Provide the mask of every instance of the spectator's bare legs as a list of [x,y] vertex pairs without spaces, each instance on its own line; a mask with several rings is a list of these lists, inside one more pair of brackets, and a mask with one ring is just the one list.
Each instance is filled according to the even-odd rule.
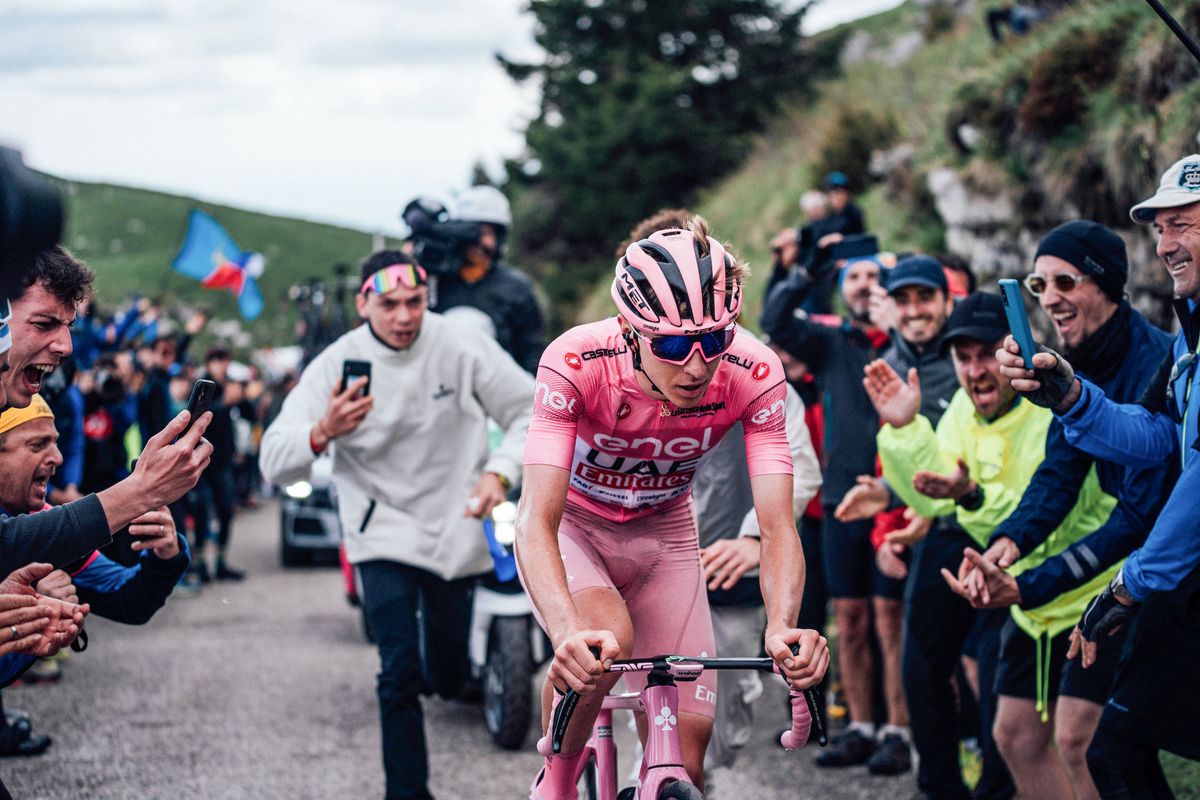
[[868,630],[868,601],[863,598],[833,598],[833,605],[835,618],[838,630],[838,662],[840,675],[845,693],[851,722],[869,723],[873,721],[872,706],[873,665],[867,636]]
[[[994,738],[1010,770],[1022,800],[1059,800],[1076,796],[1065,762],[1053,743],[1054,727],[1042,722],[1034,700],[1003,695],[998,700],[994,732]],[[1050,717],[1056,716],[1056,703],[1049,703]]]
[[903,619],[903,604],[898,600],[874,596],[872,600],[875,619],[875,628],[879,639],[882,656],[883,679],[889,724],[907,728],[909,720],[901,673],[902,653],[901,647]]
[[1055,716],[1055,743],[1065,763],[1078,800],[1099,800],[1099,795],[1091,777],[1086,758],[1086,753],[1097,727],[1104,706],[1081,698],[1066,696],[1059,696]]

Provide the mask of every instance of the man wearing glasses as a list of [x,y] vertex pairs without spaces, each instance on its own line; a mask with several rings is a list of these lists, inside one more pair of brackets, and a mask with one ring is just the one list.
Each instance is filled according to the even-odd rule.
[[1163,175],[1156,194],[1130,209],[1134,222],[1153,225],[1158,235],[1157,252],[1172,279],[1181,330],[1137,404],[1120,403],[1093,381],[1076,377],[1071,361],[1043,348],[1034,358],[1034,370],[1026,370],[1011,336],[997,355],[1015,388],[1034,402],[1054,409],[1069,442],[1097,457],[1139,470],[1173,462],[1182,472],[1142,546],[1130,556],[1107,588],[1092,601],[1073,636],[1072,650],[1082,649],[1085,668],[1096,662],[1099,642],[1137,618],[1088,754],[1088,766],[1102,796],[1170,796],[1155,753],[1160,747],[1193,759],[1200,758],[1200,694],[1194,690],[1194,677],[1200,665],[1200,606],[1194,601],[1200,588],[1200,541],[1195,514],[1200,485],[1198,374],[1195,366],[1200,324],[1200,153],[1176,161]]
[[[1143,467],[1128,467],[1114,460],[1099,458],[1071,445],[1060,421],[1054,420],[1046,435],[1045,456],[1015,509],[991,534],[983,559],[989,566],[976,574],[975,561],[964,558],[959,575],[973,574],[975,593],[968,588],[968,598],[976,607],[1037,609],[1053,601],[1065,610],[1061,596],[1080,588],[1128,555],[1146,536],[1170,490],[1172,466],[1167,460]],[[1117,402],[1135,402],[1170,348],[1170,337],[1147,321],[1124,297],[1128,266],[1124,241],[1105,225],[1077,219],[1058,226],[1042,238],[1025,285],[1051,319],[1060,336],[1064,353],[1078,371]],[[1090,780],[1085,753],[1102,710],[1124,636],[1102,642],[1099,665],[1088,671],[1066,661],[1070,624],[1090,598],[1079,595],[1060,625],[1066,628],[1048,640],[1048,669],[1043,677],[1054,726],[1042,724],[1035,694],[1036,650],[1034,639],[1011,628],[1004,634],[999,684],[1008,701],[996,721],[997,739],[1023,791],[1035,792],[1036,796],[1069,796],[1070,786],[1087,786]],[[1119,501],[1102,526],[1044,562],[1013,577],[1002,571],[1038,551],[1069,513],[1094,469],[1103,492]],[[987,583],[987,600],[978,589]]]
[[[307,479],[317,456],[333,445],[333,471],[347,556],[359,571],[366,618],[376,637],[382,663],[377,683],[388,800],[430,799],[421,695],[432,690],[445,698],[458,696],[468,672],[467,644],[473,584],[492,565],[480,519],[491,512],[519,478],[523,444],[533,405],[533,381],[493,339],[428,310],[428,276],[400,251],[384,250],[371,255],[362,266],[357,308],[364,324],[342,336],[311,361],[262,440],[260,464],[266,478],[281,485]],[[347,360],[370,362],[371,374],[342,385]],[[503,443],[489,454],[487,425],[490,417],[505,430]]]

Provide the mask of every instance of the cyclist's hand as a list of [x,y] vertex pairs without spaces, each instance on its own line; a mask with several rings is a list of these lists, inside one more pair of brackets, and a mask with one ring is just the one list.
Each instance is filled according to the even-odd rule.
[[699,552],[708,590],[730,589],[749,571],[757,568],[760,564],[761,544],[759,537],[744,536],[733,539],[720,539]]
[[859,475],[856,480],[856,485],[848,490],[835,510],[834,515],[839,521],[846,522],[868,519],[885,510],[889,499],[888,492],[881,479],[870,475]]
[[[790,628],[777,631],[768,630],[765,637],[764,646],[765,651],[775,662],[780,672],[792,687],[799,690],[806,689],[819,683],[824,676],[829,664],[830,656],[826,639],[815,630]],[[799,644],[798,653],[792,654],[791,644]]]
[[1080,656],[1082,668],[1089,669],[1096,661],[1098,642],[1090,642],[1085,639],[1081,630],[1078,625],[1070,633],[1070,645],[1067,655],[1068,661]]
[[[581,694],[587,694],[594,690],[599,676],[603,674],[605,665],[620,655],[620,647],[614,634],[606,630],[582,630],[567,636],[556,648],[547,676],[553,686],[561,692],[572,689]],[[592,653],[590,647],[597,647],[601,653],[598,660]]]

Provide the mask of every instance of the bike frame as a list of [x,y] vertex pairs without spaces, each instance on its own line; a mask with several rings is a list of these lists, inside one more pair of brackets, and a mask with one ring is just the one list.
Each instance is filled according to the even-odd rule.
[[[617,751],[613,733],[613,710],[623,710],[646,713],[647,732],[634,800],[654,800],[665,785],[675,781],[692,782],[684,767],[678,731],[678,681],[693,682],[707,669],[746,669],[767,672],[779,672],[770,658],[726,658],[658,656],[652,659],[615,660],[605,672],[649,672],[648,681],[640,693],[611,694],[605,697],[586,746],[584,762],[592,765],[597,792],[594,800],[616,800],[618,789]],[[814,687],[800,692],[790,690],[792,702],[792,728],[782,736],[785,749],[795,749],[807,742],[811,728],[816,728],[819,745],[824,746],[827,740],[818,714]],[[579,697],[574,691],[568,691],[555,706],[550,733],[539,741],[538,750],[547,756],[558,752]]]

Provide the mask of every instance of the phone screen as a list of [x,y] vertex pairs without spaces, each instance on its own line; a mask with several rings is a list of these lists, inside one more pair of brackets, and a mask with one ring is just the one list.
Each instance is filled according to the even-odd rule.
[[360,393],[360,396],[365,396],[370,394],[371,362],[359,360],[345,360],[343,366],[343,372],[341,386],[341,391],[345,391],[350,384],[364,376],[368,379],[366,384]]

